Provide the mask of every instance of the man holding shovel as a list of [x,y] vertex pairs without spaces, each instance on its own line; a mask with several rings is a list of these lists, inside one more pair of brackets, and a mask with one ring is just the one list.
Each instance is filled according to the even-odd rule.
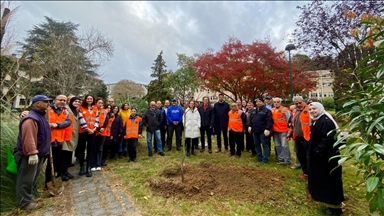
[[46,111],[49,106],[49,102],[51,99],[44,95],[35,95],[32,100],[33,106],[32,110],[28,114],[28,115],[21,119],[19,126],[19,131],[17,145],[17,150],[15,153],[15,161],[17,164],[18,175],[17,173],[16,192],[17,202],[22,210],[30,210],[40,208],[39,204],[32,201],[32,192],[41,170],[45,156],[49,154],[51,139],[51,131],[50,126],[46,118]]

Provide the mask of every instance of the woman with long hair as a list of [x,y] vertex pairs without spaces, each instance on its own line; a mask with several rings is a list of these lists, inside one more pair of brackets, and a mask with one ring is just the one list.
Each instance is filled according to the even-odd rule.
[[92,150],[92,156],[93,160],[91,162],[91,171],[100,171],[101,169],[102,155],[103,147],[106,137],[101,135],[102,134],[107,126],[108,122],[107,117],[108,111],[103,108],[104,103],[102,98],[96,98],[96,105],[95,105],[98,111],[99,115],[99,126],[96,131],[95,143]]
[[110,116],[113,117],[114,117],[114,121],[112,123],[111,127],[110,146],[110,159],[116,159],[116,153],[118,152],[118,148],[121,141],[122,135],[124,132],[122,119],[120,115],[118,115],[119,111],[119,107],[115,105],[113,107],[112,105],[112,110]]
[[106,159],[108,155],[108,152],[110,148],[110,142],[111,130],[112,124],[115,118],[112,111],[112,105],[108,104],[104,106],[104,110],[108,113],[107,114],[105,121],[106,126],[107,125],[104,130],[101,134],[102,137],[105,137],[105,140],[102,146],[101,147],[102,152],[100,161],[101,159],[101,166],[106,166]]
[[[92,177],[91,167],[92,155],[92,147],[93,149],[96,134],[96,130],[99,126],[98,117],[98,110],[95,105],[96,101],[93,95],[87,94],[84,98],[80,107],[79,108],[79,124],[80,122],[79,132],[78,145],[75,152],[77,158],[79,159],[80,167],[79,175],[84,175],[84,174],[88,177]],[[84,169],[85,156],[84,153],[86,149],[86,163],[87,161],[86,169]]]
[[[195,155],[194,151],[195,147],[198,143],[198,138],[200,135],[201,118],[197,108],[195,107],[195,103],[192,99],[189,103],[189,107],[185,110],[184,116],[184,120],[183,121],[185,125],[185,134],[186,154],[188,156],[190,156],[190,154]],[[191,143],[192,141],[192,145],[191,147]]]
[[[129,104],[127,103],[123,103],[120,110],[118,114],[119,114],[122,119],[124,129],[125,128],[125,124],[127,120],[130,116],[131,115],[131,111],[129,108]],[[121,139],[121,144],[120,142],[118,150],[119,158],[122,158],[122,156],[127,157],[127,143],[125,139]]]

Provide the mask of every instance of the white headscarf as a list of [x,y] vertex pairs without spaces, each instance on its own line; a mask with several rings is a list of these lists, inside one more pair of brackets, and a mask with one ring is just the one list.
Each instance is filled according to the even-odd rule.
[[310,118],[314,121],[314,125],[316,120],[317,121],[322,115],[326,115],[328,118],[332,120],[332,121],[335,125],[337,131],[339,130],[339,126],[338,125],[332,116],[332,115],[325,111],[324,107],[321,103],[317,102],[313,102],[309,104],[309,108],[311,106],[315,106],[317,108],[318,112],[317,116],[316,116],[311,115],[311,112],[310,114]]

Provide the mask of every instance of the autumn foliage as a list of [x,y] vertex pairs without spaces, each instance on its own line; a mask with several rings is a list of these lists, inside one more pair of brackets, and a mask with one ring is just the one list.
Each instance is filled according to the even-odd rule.
[[[248,99],[252,100],[266,93],[275,96],[279,96],[284,98],[288,98],[290,90],[289,81],[289,64],[285,57],[284,51],[278,52],[271,46],[269,41],[262,42],[256,41],[251,44],[244,44],[239,40],[235,38],[229,38],[228,42],[225,43],[219,51],[215,52],[209,48],[206,52],[199,54],[195,54],[196,60],[193,66],[198,73],[198,75],[205,83],[206,88],[226,94],[226,91],[231,92],[227,96],[233,100],[242,99]],[[302,71],[293,65],[293,80],[294,92],[299,94],[306,93],[311,89],[316,88],[316,81],[310,78],[316,74]]]

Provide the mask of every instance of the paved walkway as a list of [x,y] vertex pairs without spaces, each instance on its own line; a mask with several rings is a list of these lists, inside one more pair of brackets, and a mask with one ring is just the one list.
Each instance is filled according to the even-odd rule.
[[122,184],[114,178],[110,170],[106,166],[105,170],[93,172],[93,177],[78,176],[78,165],[68,170],[76,177],[68,182],[64,182],[65,186],[65,190],[60,196],[48,198],[53,203],[45,202],[46,206],[40,211],[43,216],[72,215],[77,215],[81,216],[88,215],[96,216],[100,215],[140,215],[136,210],[126,193],[124,193]]

